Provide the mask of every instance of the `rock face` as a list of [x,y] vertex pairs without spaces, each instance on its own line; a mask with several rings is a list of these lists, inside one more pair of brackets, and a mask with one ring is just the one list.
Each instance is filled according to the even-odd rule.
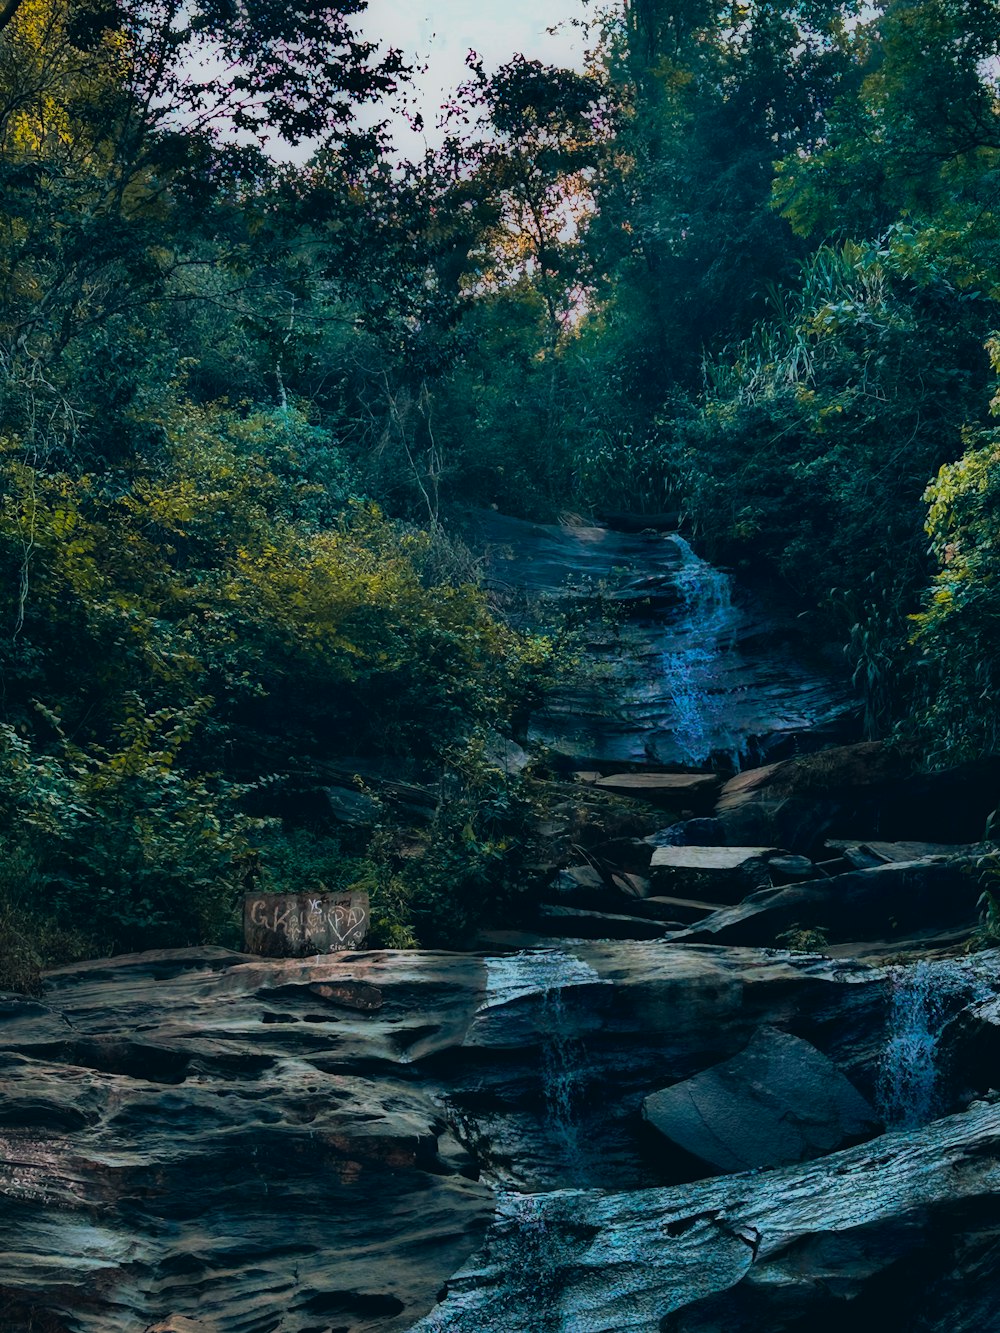
[[[78,965],[49,974],[45,999],[0,1002],[0,1330],[4,1333],[144,1333],[149,1328],[220,1333],[400,1333],[407,1328],[545,1333],[658,1328],[668,1315],[680,1330],[789,1328],[845,1293],[873,1302],[883,1276],[909,1264],[943,1282],[951,1315],[978,1311],[975,1282],[956,1300],[954,1246],[982,1255],[983,1283],[1000,1269],[989,1257],[1000,1111],[990,1107],[803,1167],[664,1188],[674,1180],[650,1146],[640,1115],[643,1098],[739,1055],[762,1025],[774,1025],[817,1046],[868,1096],[876,1089],[887,1044],[887,980],[884,970],[802,954],[657,943],[596,941],[509,954],[373,953],[271,961],[214,949],[133,956]],[[968,1060],[961,1087],[1000,1084],[992,987],[970,1008],[957,993],[950,1020]],[[975,976],[988,979],[996,970],[986,958]]]
[[762,1022],[778,1022],[822,1043],[855,1077],[872,1082],[880,1046],[883,982],[874,969],[751,951],[605,942],[503,956],[374,953],[272,961],[212,949],[134,956],[82,964],[50,974],[44,1001],[15,999],[0,1005],[4,1073],[0,1086],[0,1325],[4,1333],[140,1333],[151,1325],[229,1333],[403,1330],[427,1313],[446,1280],[481,1243],[494,1209],[493,1181],[530,1191],[583,1182],[629,1189],[657,1184],[658,1168],[644,1156],[638,1108],[646,1092],[736,1054]]
[[16,1006],[7,1012],[0,1141],[0,1253],[0,1329],[128,1333],[171,1318],[165,1327],[219,1330],[405,1328],[428,1305],[439,1285],[482,1232],[491,1211],[491,1198],[428,1092],[409,1084],[403,1071],[374,1080],[338,1062],[335,1044],[307,1035],[355,1009],[358,996],[301,989],[299,1007],[314,1010],[311,1019],[285,1013],[280,995],[290,973],[266,963],[251,981],[242,958],[164,956],[85,970],[56,984],[74,991],[72,1010]]
[[804,1040],[766,1027],[759,1030],[747,1048],[732,1059],[644,1099],[643,1114],[648,1123],[668,1141],[720,1172],[772,1167],[806,1160],[873,1136],[881,1128],[876,1113],[829,1059]]
[[921,1333],[965,1333],[997,1329],[996,1286],[1000,1262],[996,1238],[1000,1222],[1000,1106],[982,1104],[908,1134],[890,1134],[815,1162],[666,1189],[623,1193],[564,1191],[541,1197],[503,1196],[485,1246],[448,1284],[446,1298],[412,1333],[791,1333],[849,1327],[869,1333],[896,1327]]
[[779,622],[774,612],[745,594],[736,600],[728,577],[703,562],[677,533],[615,532],[601,527],[541,525],[481,510],[469,516],[465,536],[471,546],[486,553],[488,581],[511,615],[537,623],[553,613],[571,612],[576,622],[587,621],[587,653],[595,668],[594,680],[563,691],[532,718],[532,735],[556,753],[577,760],[698,767],[714,756],[792,751],[853,734],[854,701],[848,688],[804,664],[793,621]]
[[675,938],[747,945],[777,944],[782,933],[794,928],[819,929],[830,943],[871,939],[888,941],[910,932],[956,925],[972,926],[980,890],[974,858],[959,856],[947,859],[891,863],[822,879],[754,892],[735,905],[721,909]]

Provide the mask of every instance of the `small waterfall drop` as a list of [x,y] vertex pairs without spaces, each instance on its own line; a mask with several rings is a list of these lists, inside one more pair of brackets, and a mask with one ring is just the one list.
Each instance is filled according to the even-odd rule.
[[888,1036],[880,1067],[877,1098],[881,1114],[889,1127],[916,1128],[933,1118],[938,1102],[938,1071],[937,1046],[943,1023],[943,995],[935,986],[935,971],[928,962],[921,962],[912,967],[893,969],[889,979]]
[[583,1081],[583,1044],[575,1033],[565,1008],[562,989],[554,988],[545,992],[541,1015],[542,1038],[542,1087],[549,1128],[564,1167],[573,1175],[583,1164],[578,1117],[578,1097]]
[[586,1179],[592,1161],[582,1134],[579,1119],[581,1099],[587,1080],[586,1050],[581,1034],[581,1009],[566,998],[581,987],[609,987],[613,984],[584,960],[560,949],[539,949],[486,958],[486,994],[478,1022],[489,1022],[501,1008],[530,999],[532,1004],[524,1009],[524,1020],[529,1026],[524,1039],[537,1043],[540,1104],[540,1130],[546,1146],[544,1152],[562,1182]]
[[929,961],[889,969],[887,980],[888,992],[887,1037],[878,1073],[877,1101],[880,1114],[890,1128],[917,1128],[942,1113],[940,1040],[948,1022],[963,1006],[992,994],[992,986],[975,958]]

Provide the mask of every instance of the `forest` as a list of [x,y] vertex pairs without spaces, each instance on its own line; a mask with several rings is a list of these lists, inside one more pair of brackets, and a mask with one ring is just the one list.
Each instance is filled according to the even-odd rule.
[[[864,735],[916,744],[929,770],[996,752],[1000,726],[1000,4],[979,0],[893,0],[890,4],[580,1],[586,68],[556,69],[516,53],[494,70],[474,55],[422,157],[404,161],[392,140],[415,74],[409,54],[359,34],[365,0],[143,0],[5,0],[0,26],[0,985],[31,988],[41,966],[119,951],[234,942],[245,888],[364,888],[371,896],[375,946],[453,945],[524,889],[534,815],[531,787],[490,763],[491,738],[513,736],[543,693],[577,667],[572,624],[522,625],[498,606],[460,522],[471,507],[534,520],[673,512],[696,550],[791,607],[817,645],[835,645],[861,701]],[[445,774],[420,846],[403,847],[388,824],[360,833],[314,817],[300,796],[356,755]]]

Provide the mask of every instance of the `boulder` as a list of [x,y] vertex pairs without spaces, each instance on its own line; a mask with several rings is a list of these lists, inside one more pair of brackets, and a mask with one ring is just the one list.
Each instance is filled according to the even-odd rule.
[[623,871],[619,872],[615,871],[611,876],[611,880],[616,889],[628,899],[644,899],[649,896],[651,886],[649,879],[642,875]]
[[736,1057],[643,1099],[643,1118],[666,1140],[720,1173],[771,1167],[805,1160],[872,1137],[881,1128],[875,1111],[830,1060],[807,1041],[766,1026],[758,1031],[747,1048]]
[[770,857],[767,863],[767,869],[774,884],[795,883],[814,878],[820,873],[810,859],[800,855],[784,854]]
[[908,932],[951,926],[974,926],[980,892],[975,858],[961,857],[904,863],[890,863],[820,879],[759,891],[711,916],[677,938],[715,943],[764,945],[777,943],[782,933],[793,928],[820,929],[829,942],[874,940],[889,941]]
[[607,864],[626,872],[645,875],[650,863],[653,848],[647,839],[639,838],[616,838],[600,844],[593,848],[593,855]]
[[940,772],[921,772],[917,746],[892,746],[883,742],[861,742],[745,771],[724,784],[714,815],[724,827],[726,842],[770,842],[794,852],[813,853],[826,837],[895,841],[920,840],[952,844],[980,840],[1000,786],[1000,758],[993,757]]
[[706,805],[719,790],[721,779],[715,773],[669,773],[625,772],[598,778],[593,784],[597,788],[642,799],[661,806],[666,806],[680,810],[691,806]]

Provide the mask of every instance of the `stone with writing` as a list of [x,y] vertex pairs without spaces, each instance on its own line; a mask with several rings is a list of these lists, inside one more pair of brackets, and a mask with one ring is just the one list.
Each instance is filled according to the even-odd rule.
[[331,893],[305,893],[301,894],[249,894],[244,901],[244,931],[246,948],[251,953],[268,957],[301,957],[360,949],[365,942],[369,923],[369,899],[366,893],[335,894]]

